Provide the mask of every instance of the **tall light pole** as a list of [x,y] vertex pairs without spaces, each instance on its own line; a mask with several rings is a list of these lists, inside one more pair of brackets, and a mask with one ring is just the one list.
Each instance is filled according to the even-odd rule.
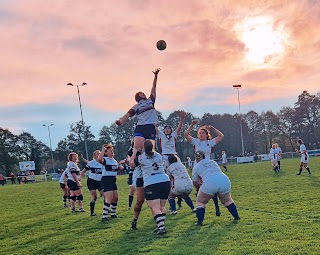
[[242,149],[242,154],[243,158],[245,156],[244,151],[243,133],[242,126],[241,114],[240,107],[240,101],[239,90],[241,87],[241,85],[233,85],[233,88],[236,89],[237,89],[238,97],[239,112],[240,126],[241,139]]
[[83,132],[84,137],[85,151],[86,155],[86,159],[89,159],[88,153],[87,142],[86,132],[85,129],[83,117],[81,101],[80,97],[79,86],[84,86],[88,84],[84,82],[80,85],[75,85],[71,83],[66,84],[69,86],[76,86],[77,88],[79,103],[81,116]]
[[54,164],[54,160],[52,147],[51,138],[50,131],[50,127],[54,125],[55,124],[51,124],[49,125],[43,124],[44,127],[47,127],[48,130],[49,140],[51,153],[52,165],[53,172],[55,172]]

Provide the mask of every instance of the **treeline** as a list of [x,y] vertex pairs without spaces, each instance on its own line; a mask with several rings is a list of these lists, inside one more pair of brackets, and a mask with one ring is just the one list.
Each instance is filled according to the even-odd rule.
[[[258,113],[252,110],[247,113],[240,116],[237,114],[216,114],[206,113],[200,118],[191,113],[187,113],[181,134],[177,141],[177,150],[180,158],[184,161],[188,155],[193,159],[193,147],[184,139],[183,135],[193,119],[199,119],[198,127],[205,125],[211,125],[217,128],[223,132],[225,136],[222,142],[215,147],[215,153],[220,155],[222,150],[225,150],[228,156],[237,156],[241,153],[240,118],[242,123],[244,146],[246,152],[251,152],[260,154],[268,153],[272,143],[277,142],[284,152],[296,150],[296,138],[303,138],[308,149],[316,149],[320,148],[320,93],[313,95],[304,90],[298,97],[298,99],[293,108],[289,107],[284,107],[278,112],[269,111]],[[67,154],[71,151],[75,151],[81,155],[85,155],[84,146],[84,135],[86,133],[89,156],[91,157],[93,151],[101,148],[102,144],[107,143],[112,143],[115,147],[115,151],[117,160],[125,159],[130,143],[136,122],[135,118],[119,127],[114,124],[102,127],[97,138],[92,133],[89,126],[85,126],[85,132],[82,131],[82,122],[78,122],[71,124],[68,136],[59,142],[54,153],[54,168],[57,169],[65,168]],[[19,135],[15,135],[7,129],[0,128],[0,172],[7,175],[11,171],[18,172],[18,161],[26,161],[30,160],[35,161],[36,167],[36,174],[43,170],[52,171],[52,165],[50,153],[50,149],[44,144],[36,140],[30,133],[24,132]],[[174,111],[165,120],[160,112],[158,112],[159,120],[159,129],[163,128],[165,124],[170,125],[175,129],[178,126],[180,111]],[[196,136],[196,127],[190,135]],[[79,163],[84,166],[83,162]]]

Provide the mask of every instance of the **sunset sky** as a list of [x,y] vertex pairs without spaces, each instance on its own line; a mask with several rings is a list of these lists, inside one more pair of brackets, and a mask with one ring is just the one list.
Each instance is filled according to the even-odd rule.
[[[166,117],[174,110],[185,110],[199,117],[206,113],[238,113],[237,91],[232,88],[232,84],[243,84],[240,92],[241,112],[271,110],[276,112],[284,106],[292,106],[304,89],[313,94],[320,91],[320,0],[267,1],[237,0],[214,1],[210,0],[81,0],[77,1],[59,0],[0,0],[0,35],[1,39],[0,76],[0,127],[7,128],[15,134],[25,131],[29,132],[37,139],[49,145],[47,129],[41,125],[55,123],[50,129],[53,147],[68,134],[70,124],[80,120],[80,113],[76,87],[67,86],[68,81],[78,85],[85,81],[88,85],[80,88],[84,119],[96,136],[104,124],[108,126],[125,113],[134,103],[134,93],[141,90],[149,95],[153,78],[152,70],[161,67],[158,80],[156,108]],[[167,49],[163,52],[156,49],[156,42],[161,39],[167,41]]]

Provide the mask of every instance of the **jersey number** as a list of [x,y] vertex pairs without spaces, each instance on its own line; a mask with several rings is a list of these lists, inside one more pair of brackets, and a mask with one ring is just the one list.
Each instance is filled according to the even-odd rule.
[[152,165],[155,172],[156,171],[160,168],[159,167],[157,163],[153,163]]

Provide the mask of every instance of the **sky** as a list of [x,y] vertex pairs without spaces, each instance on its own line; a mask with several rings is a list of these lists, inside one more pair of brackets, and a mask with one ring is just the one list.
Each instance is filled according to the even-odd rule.
[[[77,85],[86,82],[86,86],[80,87],[80,93],[84,120],[96,137],[104,124],[108,126],[124,114],[135,104],[134,95],[138,90],[149,94],[152,85],[154,68],[161,68],[158,78],[156,108],[166,117],[175,110],[185,110],[200,118],[205,113],[219,114],[239,112],[237,92],[231,85],[241,84],[240,95],[241,113],[253,110],[260,112],[270,110],[276,112],[286,106],[292,107],[303,90],[313,93],[319,92],[320,68],[320,0],[271,0],[267,1],[237,0],[214,1],[210,0],[94,0],[69,1],[65,0],[0,0],[0,127],[7,128],[15,134],[28,131],[37,139],[49,145],[48,129],[42,125],[54,124],[50,129],[53,148],[69,133],[70,124],[81,120],[77,88],[65,85],[70,82]],[[161,39],[167,41],[167,50],[157,51],[156,42]]]

